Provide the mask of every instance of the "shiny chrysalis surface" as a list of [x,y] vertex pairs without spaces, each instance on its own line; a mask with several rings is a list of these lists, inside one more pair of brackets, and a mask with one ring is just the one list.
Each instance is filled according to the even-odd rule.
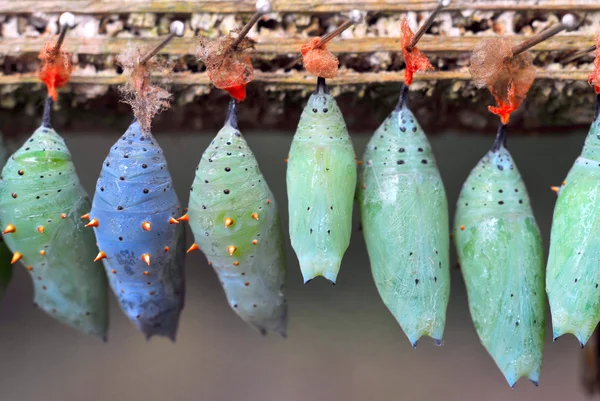
[[590,128],[581,154],[576,160],[558,193],[558,198],[555,206],[552,224],[550,246],[546,275],[546,286],[551,310],[554,339],[568,332],[575,335],[582,346],[587,343],[600,319],[600,271],[599,267],[600,253],[600,179],[600,95],[598,95],[596,117]]
[[462,188],[457,205],[454,230],[454,237],[461,269],[467,289],[470,312],[479,338],[500,369],[511,387],[521,377],[526,376],[536,385],[539,381],[545,325],[544,275],[541,236],[531,208],[527,191],[513,159],[505,146],[505,126],[501,124],[495,144],[471,172]]
[[13,260],[20,260],[27,268],[33,280],[35,304],[54,318],[84,332],[105,338],[108,322],[107,283],[104,271],[98,264],[94,264],[93,260],[98,251],[93,233],[84,227],[85,221],[79,217],[90,210],[90,201],[75,172],[71,157],[64,141],[50,126],[50,111],[53,100],[49,97],[46,103],[43,124],[8,161],[3,170],[0,185],[0,224],[5,228],[4,240],[13,253]]
[[283,246],[283,238],[277,204],[260,170],[256,159],[238,128],[236,113],[236,100],[231,100],[226,122],[203,155],[197,169],[191,190],[188,214],[189,222],[195,238],[195,242],[204,253],[219,277],[231,308],[247,323],[264,333],[269,329],[286,336],[287,308],[283,292],[285,276],[285,258]]
[[422,335],[433,337],[439,345],[442,339],[449,296],[449,240],[448,207],[445,191],[429,142],[408,106],[408,86],[403,86],[401,97],[397,107],[375,132],[368,144],[363,159],[364,163],[360,169],[357,191],[363,232],[367,246],[374,280],[382,299],[399,323],[414,346]]
[[141,332],[148,338],[154,335],[160,335],[175,339],[180,314],[184,304],[184,263],[185,251],[183,224],[178,224],[174,218],[182,214],[180,203],[173,188],[171,178],[162,150],[150,132],[143,132],[138,121],[134,120],[127,131],[113,146],[104,162],[97,184],[88,226],[94,227],[100,253],[96,259],[103,261],[109,281],[122,309]]
[[356,183],[356,163],[354,150],[342,115],[333,96],[328,93],[324,78],[318,78],[317,88],[310,98],[301,116],[299,124],[292,143],[287,166],[287,182],[289,217],[289,229],[291,242],[299,261],[305,283],[317,276],[322,276],[335,283],[343,255],[348,247],[351,233],[352,209]]
[[[0,301],[2,300],[4,295],[12,276],[12,268],[11,264],[12,254],[6,245],[3,238],[0,235]],[[4,167],[5,164],[9,156],[9,151],[0,133],[0,166]]]

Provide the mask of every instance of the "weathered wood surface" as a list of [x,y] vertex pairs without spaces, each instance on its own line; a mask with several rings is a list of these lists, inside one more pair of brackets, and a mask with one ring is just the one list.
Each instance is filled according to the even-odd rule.
[[[352,85],[377,84],[392,82],[404,82],[404,71],[397,72],[360,73],[352,72],[341,72],[336,78],[327,80],[330,86]],[[266,72],[256,71],[254,82],[266,84],[273,84],[279,87],[294,86],[300,87],[304,86],[313,87],[315,83],[315,77],[297,72],[288,73]],[[126,79],[124,75],[113,73],[106,73],[91,75],[74,72],[70,80],[70,84],[117,85],[123,84]],[[546,70],[538,67],[537,79],[577,81],[587,81],[590,71],[570,70]],[[168,82],[178,85],[209,85],[210,81],[206,73],[174,73],[168,80],[161,75],[155,75],[156,82]],[[471,79],[469,71],[437,71],[415,74],[415,81],[450,81],[454,80],[467,81]],[[34,84],[41,83],[35,73],[23,74],[0,75],[0,85],[11,85]]]
[[[86,14],[101,13],[222,13],[254,12],[255,1],[250,0],[76,0],[2,0],[0,4],[0,14],[41,12],[54,13],[67,11]],[[356,8],[368,11],[396,12],[403,11],[424,11],[433,9],[438,2],[434,0],[274,0],[274,10],[278,12],[298,12],[305,13],[349,11]],[[585,11],[600,10],[600,1],[595,0],[454,0],[448,10],[530,10]]]
[[[160,42],[161,38],[116,38],[104,37],[82,38],[69,37],[65,41],[65,45],[72,54],[88,54],[92,55],[117,54],[123,51],[129,44],[142,45],[156,45]],[[399,52],[399,37],[358,38],[344,39],[333,41],[328,44],[328,49],[336,54],[349,53]],[[490,36],[475,36],[453,37],[426,35],[419,41],[419,49],[425,52],[434,53],[471,52],[476,45],[483,39]],[[532,48],[531,52],[579,50],[595,43],[593,37],[573,34],[561,34]],[[8,38],[0,39],[0,54],[17,56],[29,53],[38,53],[47,39],[48,38]],[[261,41],[255,46],[258,53],[282,55],[299,54],[300,47],[308,39],[288,38],[278,38]],[[173,41],[161,52],[176,55],[194,54],[197,44],[197,38],[180,38]],[[506,37],[515,42],[524,40],[529,36],[519,35],[514,35]]]

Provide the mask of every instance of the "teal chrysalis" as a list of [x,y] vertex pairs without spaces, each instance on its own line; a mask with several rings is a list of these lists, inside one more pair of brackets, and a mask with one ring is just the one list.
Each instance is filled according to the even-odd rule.
[[600,188],[598,184],[600,177],[600,95],[596,97],[596,115],[588,134],[581,154],[576,160],[559,190],[552,223],[550,246],[546,275],[546,285],[552,317],[553,335],[555,339],[566,333],[570,333],[576,336],[582,347],[587,343],[600,319],[600,272],[598,268],[598,261],[600,254]]
[[480,339],[486,349],[504,375],[510,386],[514,386],[519,377],[527,376],[537,386],[541,365],[545,326],[545,301],[543,259],[541,237],[530,203],[526,188],[511,155],[505,146],[506,136],[506,126],[501,124],[493,147],[479,162],[471,172],[463,186],[458,200],[454,228],[454,239],[463,276],[466,285],[471,316]]
[[437,345],[441,344],[449,295],[449,234],[447,198],[430,144],[408,105],[408,86],[403,85],[399,102],[396,108],[375,132],[367,145],[359,175],[357,198],[361,214],[362,231],[367,245],[373,277],[379,293],[384,303],[397,320],[413,345],[425,334],[435,339]]
[[[12,276],[12,267],[11,263],[12,255],[5,243],[3,237],[0,236],[0,301],[3,299],[4,295]],[[8,159],[10,153],[0,133],[0,166],[3,167]]]
[[14,254],[13,261],[21,260],[31,275],[34,285],[34,304],[58,320],[84,332],[105,338],[108,322],[107,282],[103,269],[92,262],[97,250],[93,233],[83,227],[85,222],[79,217],[90,209],[90,202],[87,194],[79,182],[71,157],[65,142],[50,125],[50,116],[53,100],[49,96],[46,101],[42,126],[10,157],[3,170],[0,185],[0,222],[5,228],[4,240]]
[[285,257],[283,245],[283,238],[277,204],[252,152],[238,128],[236,113],[236,101],[231,99],[225,124],[203,154],[195,174],[195,178],[191,188],[188,214],[189,222],[195,238],[195,243],[191,249],[198,247],[204,252],[219,278],[231,307],[243,320],[264,334],[268,330],[275,331],[286,337],[287,307],[283,291],[285,278]]
[[298,127],[292,142],[287,168],[287,183],[289,218],[289,231],[292,246],[298,258],[305,283],[317,276],[323,276],[335,284],[343,256],[350,243],[352,211],[357,175],[354,149],[342,115],[333,96],[329,93],[324,78],[318,77],[316,90],[311,96],[301,116]]

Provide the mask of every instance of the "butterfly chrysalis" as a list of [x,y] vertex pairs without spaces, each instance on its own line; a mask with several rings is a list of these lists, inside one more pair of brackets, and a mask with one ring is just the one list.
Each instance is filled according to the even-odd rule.
[[343,255],[349,245],[351,230],[352,211],[356,182],[356,159],[353,147],[342,115],[333,96],[329,94],[324,78],[319,77],[316,90],[311,96],[301,116],[299,124],[292,143],[288,161],[287,176],[287,183],[289,215],[289,230],[291,242],[299,261],[305,283],[317,276],[322,276],[335,283]]
[[555,206],[552,224],[550,246],[546,275],[546,285],[552,317],[553,337],[556,338],[568,332],[576,336],[582,346],[587,343],[600,319],[600,271],[598,267],[598,259],[600,251],[600,188],[598,184],[600,177],[600,95],[597,95],[596,116],[587,136],[582,152],[573,165],[558,193],[558,198]]
[[256,159],[238,128],[236,113],[236,101],[231,99],[225,125],[219,132],[203,155],[197,169],[191,190],[188,217],[195,239],[192,250],[198,246],[205,254],[218,275],[231,307],[248,324],[264,333],[269,329],[286,336],[287,308],[283,292],[285,276],[285,258],[280,220],[276,202],[258,166]]
[[84,228],[85,222],[79,217],[90,209],[89,199],[78,178],[69,152],[64,141],[50,125],[50,116],[53,100],[48,96],[45,106],[43,124],[8,161],[3,170],[0,185],[0,222],[4,228],[4,240],[13,253],[13,263],[20,259],[31,275],[34,283],[35,304],[55,318],[79,330],[105,338],[108,323],[107,282],[103,269],[92,262],[97,250],[93,233]]
[[369,254],[373,276],[381,298],[397,320],[414,346],[422,335],[432,336],[440,345],[443,333],[449,294],[449,253],[448,208],[446,195],[430,144],[408,106],[408,86],[403,86],[398,106],[375,132],[367,146],[363,159],[364,163],[360,170],[357,192],[363,232]]
[[120,303],[121,307],[131,320],[148,338],[154,335],[163,335],[175,339],[179,317],[184,301],[184,274],[183,269],[185,250],[183,226],[173,219],[180,214],[180,203],[175,192],[162,150],[150,132],[144,132],[136,119],[124,135],[114,144],[104,162],[97,184],[90,216],[90,225],[94,227],[102,259],[112,288]]
[[545,305],[543,259],[540,233],[531,208],[529,199],[524,183],[512,158],[505,146],[506,126],[501,124],[494,145],[471,172],[463,186],[458,201],[455,219],[454,236],[460,265],[467,289],[470,312],[479,338],[512,387],[520,377],[526,376],[537,385],[539,380],[545,325]]
[[169,107],[170,92],[151,84],[152,70],[163,70],[162,64],[151,58],[142,63],[142,50],[131,46],[118,57],[128,79],[126,85],[120,88],[125,101],[132,106],[135,118],[124,135],[114,144],[105,160],[97,184],[88,226],[93,226],[100,251],[95,260],[102,260],[112,288],[118,299],[122,309],[141,332],[148,338],[154,335],[166,336],[175,341],[180,314],[184,304],[184,262],[185,256],[184,229],[174,217],[181,214],[180,203],[173,187],[171,178],[163,152],[150,130],[153,116]]
[[[7,287],[11,279],[12,275],[12,267],[11,262],[12,256],[10,251],[6,245],[3,238],[0,235],[0,301],[2,300],[5,293]],[[0,166],[3,168],[10,154],[1,134],[0,132]]]

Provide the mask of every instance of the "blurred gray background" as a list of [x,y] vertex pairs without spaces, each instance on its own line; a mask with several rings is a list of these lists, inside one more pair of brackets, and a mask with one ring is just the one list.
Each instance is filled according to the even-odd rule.
[[[0,305],[0,401],[140,400],[149,401],[226,400],[263,401],[328,400],[447,400],[587,400],[581,384],[581,350],[574,336],[565,336],[552,344],[548,315],[547,341],[539,389],[524,378],[512,390],[478,340],[469,315],[465,289],[459,270],[453,267],[451,296],[443,347],[436,347],[430,338],[423,338],[415,351],[396,322],[380,300],[374,285],[355,207],[352,241],[343,262],[336,287],[319,278],[304,286],[295,256],[287,240],[289,324],[287,340],[273,334],[264,337],[251,329],[229,309],[216,276],[200,251],[187,255],[187,297],[176,344],[162,338],[145,339],[123,315],[112,297],[108,344],[61,325],[32,306],[32,287],[26,270],[19,264],[4,301]],[[562,135],[528,136],[509,135],[508,145],[526,182],[547,249],[552,213],[556,197],[548,188],[561,183],[582,147],[585,131]],[[470,170],[491,146],[496,132],[478,136],[448,132],[430,136],[447,191],[451,220],[459,190]],[[294,132],[247,132],[241,127],[277,199],[287,234],[287,211],[284,164]],[[154,132],[164,150],[179,197],[186,205],[195,167],[215,132],[179,135]],[[91,194],[108,149],[128,127],[111,125],[110,130],[82,133],[57,130],[66,138],[82,182]],[[360,158],[370,135],[351,132],[357,154]],[[13,149],[27,139],[23,135],[12,142]]]

